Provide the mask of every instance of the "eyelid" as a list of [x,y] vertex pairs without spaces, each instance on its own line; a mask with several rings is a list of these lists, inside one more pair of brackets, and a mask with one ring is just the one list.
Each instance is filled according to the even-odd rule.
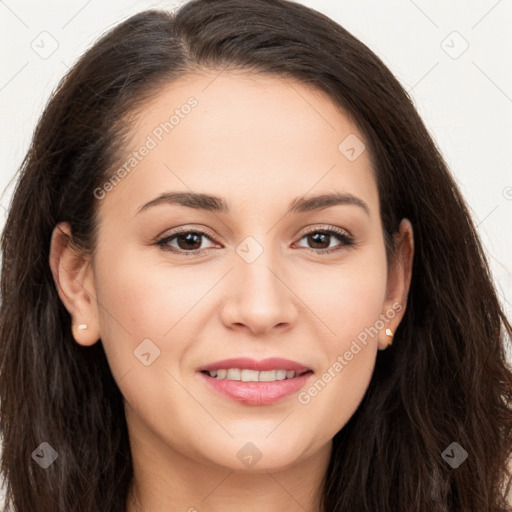
[[338,227],[333,225],[325,224],[314,224],[305,227],[301,230],[300,235],[296,235],[299,239],[312,232],[321,231],[333,231],[340,235],[344,235],[352,239],[353,237],[349,231],[343,228]]
[[184,233],[195,232],[205,236],[213,242],[219,237],[210,230],[204,226],[197,227],[193,225],[186,225],[184,226],[176,227],[165,233],[156,237],[156,241],[158,241]]

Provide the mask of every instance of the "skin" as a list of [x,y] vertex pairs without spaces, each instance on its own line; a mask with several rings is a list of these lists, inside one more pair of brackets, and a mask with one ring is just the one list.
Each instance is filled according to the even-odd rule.
[[[411,275],[414,241],[409,220],[402,220],[396,253],[388,272],[377,190],[368,150],[351,162],[337,147],[349,134],[365,139],[348,117],[323,93],[288,79],[231,71],[188,75],[164,88],[146,106],[133,127],[127,155],[141,146],[156,127],[193,95],[199,104],[99,203],[99,237],[93,260],[72,250],[63,233],[71,234],[70,224],[62,223],[53,232],[50,263],[61,299],[71,315],[77,344],[92,345],[101,338],[114,376],[124,396],[135,474],[132,496],[127,510],[175,511],[317,511],[322,479],[329,461],[332,439],[351,417],[368,387],[377,353],[389,344],[384,328],[395,331],[403,317]],[[296,393],[274,404],[261,406],[240,403],[210,390],[197,370],[199,366],[230,357],[281,357],[304,363],[315,372],[308,387],[349,350],[354,338],[398,304],[403,306],[332,379],[308,404],[300,403]],[[208,212],[167,203],[138,212],[139,207],[166,191],[201,192],[225,197],[230,213]],[[367,203],[369,214],[355,204],[342,204],[319,210],[285,215],[288,204],[297,197],[335,192],[350,193]],[[193,248],[206,249],[201,255],[184,255],[187,245],[176,238],[168,243],[182,254],[163,250],[154,243],[177,227],[206,230],[213,238],[199,237]],[[304,234],[335,226],[354,237],[355,245],[348,248],[334,235],[318,242]],[[160,349],[160,356],[147,367],[134,356],[134,349],[148,337]],[[255,239],[263,253],[249,264],[236,250],[247,236]],[[236,453],[250,441],[263,456],[252,467],[245,467]],[[317,250],[332,247],[340,250],[321,255]],[[86,323],[89,328],[79,331],[76,326]]]

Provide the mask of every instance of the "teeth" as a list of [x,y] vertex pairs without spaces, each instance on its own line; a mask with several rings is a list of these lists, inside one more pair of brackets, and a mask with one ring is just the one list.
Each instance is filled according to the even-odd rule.
[[247,369],[230,368],[232,369],[227,369],[209,370],[208,372],[210,376],[218,379],[224,379],[236,381],[251,382],[270,382],[294,378],[296,375],[296,371],[289,371],[282,369],[267,371],[258,371]]
[[258,371],[243,369],[241,372],[240,376],[240,380],[245,382],[254,381],[258,381],[259,379],[258,377],[259,373]]
[[277,379],[277,375],[276,370],[272,370],[274,371],[263,371],[259,372],[258,380],[264,382],[276,381]]
[[238,382],[241,378],[241,373],[240,369],[228,369],[227,372],[226,378],[229,380],[238,380]]
[[[277,370],[276,372],[276,376],[277,380],[282,380],[286,379],[287,371],[285,370]],[[290,373],[292,373],[291,371]]]

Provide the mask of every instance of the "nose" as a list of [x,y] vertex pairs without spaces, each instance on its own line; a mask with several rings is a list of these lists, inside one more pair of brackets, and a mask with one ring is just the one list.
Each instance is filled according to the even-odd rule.
[[254,261],[244,255],[234,254],[234,268],[229,274],[228,291],[222,308],[221,317],[224,324],[231,329],[247,330],[254,335],[266,336],[277,329],[283,330],[292,326],[298,318],[298,308],[300,301],[294,293],[289,272],[284,271],[286,262],[279,260],[278,252],[266,247]]

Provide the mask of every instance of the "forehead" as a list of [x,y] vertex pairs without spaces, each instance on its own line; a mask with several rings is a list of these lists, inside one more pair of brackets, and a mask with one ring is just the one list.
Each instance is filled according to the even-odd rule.
[[[262,205],[264,198],[289,201],[284,197],[331,191],[356,193],[364,196],[367,202],[378,201],[369,154],[365,151],[364,137],[348,116],[323,92],[292,79],[239,71],[213,71],[186,75],[164,87],[138,111],[123,158],[125,164],[131,158],[133,167],[129,169],[129,176],[112,196],[125,189],[123,193],[148,199],[160,189],[189,190],[227,196],[232,195],[233,200],[258,199]],[[145,147],[144,156],[134,160],[134,153]]]
[[[331,141],[336,142],[340,135],[360,132],[341,108],[323,91],[290,78],[239,71],[211,71],[185,75],[161,88],[138,112],[138,121],[132,133],[142,135],[162,128],[165,134],[157,133],[157,137],[171,134],[175,138],[188,132],[187,127],[193,128],[195,139],[204,143],[208,140],[219,142],[224,134],[229,133],[233,140],[243,140],[246,148],[254,143],[244,135],[256,135],[258,141],[266,140],[271,147],[295,140],[294,147],[298,150],[297,143],[307,139],[311,142],[322,139],[328,152]],[[195,105],[192,109],[186,105],[193,101]],[[170,121],[171,126],[162,127]],[[188,116],[191,120],[182,122]]]

